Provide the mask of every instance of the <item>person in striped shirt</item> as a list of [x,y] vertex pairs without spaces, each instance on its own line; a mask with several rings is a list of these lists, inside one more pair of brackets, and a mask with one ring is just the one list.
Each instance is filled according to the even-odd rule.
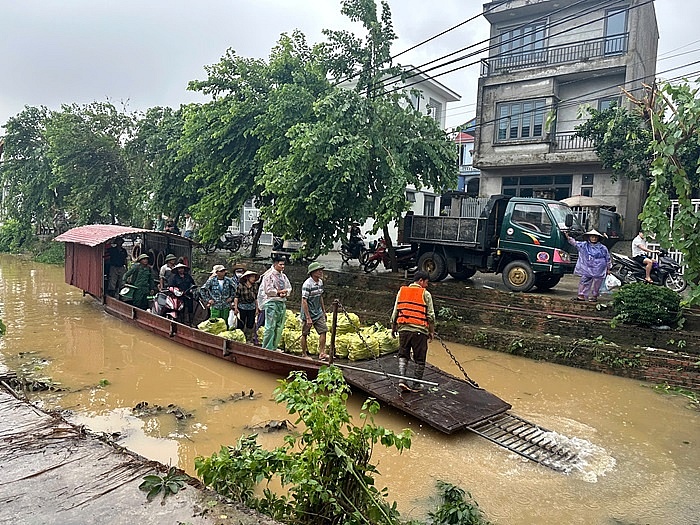
[[319,336],[319,359],[324,360],[328,359],[325,349],[327,329],[325,306],[323,300],[323,272],[324,266],[317,262],[312,262],[308,268],[308,277],[302,286],[301,313],[302,329],[302,333],[300,342],[303,356],[308,356],[308,349],[307,338],[313,326]]

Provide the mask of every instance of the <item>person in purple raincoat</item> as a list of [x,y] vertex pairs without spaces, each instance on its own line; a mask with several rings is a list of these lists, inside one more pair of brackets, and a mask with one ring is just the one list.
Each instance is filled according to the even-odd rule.
[[578,289],[578,296],[573,300],[596,302],[598,297],[599,290],[609,271],[611,266],[611,260],[609,252],[606,246],[599,242],[602,235],[594,228],[583,235],[584,241],[576,241],[566,234],[568,242],[578,250],[578,260],[573,274],[580,276],[580,281]]

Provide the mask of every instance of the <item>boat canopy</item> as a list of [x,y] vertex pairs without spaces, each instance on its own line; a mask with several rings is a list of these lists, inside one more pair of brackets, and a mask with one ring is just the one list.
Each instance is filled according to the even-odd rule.
[[148,254],[150,263],[157,271],[164,262],[165,256],[172,253],[189,266],[191,258],[192,246],[195,242],[182,236],[139,228],[116,225],[102,225],[96,224],[73,228],[58,236],[53,240],[65,243],[65,279],[66,283],[77,287],[102,301],[106,290],[105,279],[109,272],[109,264],[106,252],[113,240],[119,237],[129,238],[131,251],[130,255],[133,260],[142,253]]

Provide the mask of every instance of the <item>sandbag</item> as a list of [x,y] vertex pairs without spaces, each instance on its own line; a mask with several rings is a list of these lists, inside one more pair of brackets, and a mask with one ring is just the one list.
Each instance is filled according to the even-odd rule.
[[216,335],[227,330],[227,326],[225,321],[220,318],[214,318],[201,322],[197,327],[199,330]]
[[230,331],[224,331],[217,334],[218,336],[229,340],[234,341],[245,343],[246,341],[245,335],[242,330],[238,329]]

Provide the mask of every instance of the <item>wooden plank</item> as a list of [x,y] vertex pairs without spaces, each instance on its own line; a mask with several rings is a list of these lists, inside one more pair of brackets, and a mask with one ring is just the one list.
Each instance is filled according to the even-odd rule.
[[[509,410],[512,406],[486,390],[474,388],[467,382],[427,364],[424,379],[437,382],[440,386],[435,389],[428,389],[420,393],[398,393],[388,379],[354,370],[344,370],[345,380],[354,387],[383,402],[407,413],[445,433],[452,433]],[[391,355],[360,363],[362,368],[389,371],[396,367],[395,356]]]

